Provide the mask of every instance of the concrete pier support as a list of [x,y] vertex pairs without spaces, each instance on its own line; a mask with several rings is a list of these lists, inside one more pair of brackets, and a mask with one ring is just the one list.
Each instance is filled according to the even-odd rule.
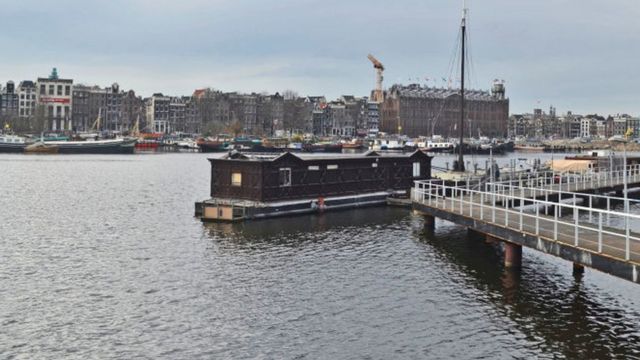
[[435,217],[434,217],[430,215],[423,214],[424,222],[424,229],[431,232],[435,231]]
[[504,255],[505,267],[510,268],[520,268],[522,263],[522,247],[523,246],[507,242],[504,242]]
[[573,275],[577,277],[581,277],[584,273],[585,269],[583,265],[577,263],[573,263]]

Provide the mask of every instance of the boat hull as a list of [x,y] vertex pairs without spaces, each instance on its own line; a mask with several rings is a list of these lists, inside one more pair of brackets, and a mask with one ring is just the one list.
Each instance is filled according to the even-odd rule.
[[26,147],[26,143],[12,143],[14,144],[8,143],[0,143],[0,153],[22,153]]
[[102,142],[97,141],[93,142],[89,141],[85,142],[72,142],[74,143],[57,142],[50,144],[56,146],[59,154],[134,154],[136,140],[122,140],[124,141]]

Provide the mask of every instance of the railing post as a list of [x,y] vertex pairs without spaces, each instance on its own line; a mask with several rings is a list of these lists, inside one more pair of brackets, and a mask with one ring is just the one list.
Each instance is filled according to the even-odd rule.
[[625,260],[629,261],[630,259],[630,236],[629,219],[629,215],[630,214],[626,213],[624,214],[625,218]]
[[603,225],[602,218],[602,212],[599,212],[598,227],[598,252],[601,253],[602,253],[602,247],[603,236],[602,232],[603,228],[602,223]]
[[610,197],[607,196],[607,226],[610,226]]
[[557,234],[558,228],[558,210],[560,206],[560,203],[558,203],[558,204],[554,206],[554,240],[557,240],[558,238]]
[[520,224],[518,229],[522,231],[523,227],[523,218],[524,198],[524,190],[521,186],[520,190],[520,194],[521,194],[519,201],[520,208],[519,215],[519,222]]
[[483,220],[484,220],[484,196],[485,192],[481,192],[480,195],[480,219]]
[[593,196],[589,195],[589,222],[593,222]]
[[505,226],[508,226],[508,204],[509,202],[508,195],[505,195],[504,206],[505,222]]
[[575,194],[574,197],[574,204],[573,208],[574,216],[574,245],[577,246],[578,246],[579,241],[578,236],[579,229],[578,227],[579,223],[578,218],[579,217],[577,207],[575,203]]
[[[463,215],[463,200],[462,202],[463,196],[460,196],[459,202],[460,206],[459,205],[460,210],[460,214]],[[468,193],[470,197],[471,206],[470,204],[471,213],[472,215],[473,201],[473,195],[472,193]],[[470,215],[471,217],[473,216],[471,215]]]
[[490,194],[492,194],[492,222],[495,223],[496,202],[496,197],[495,186],[493,186],[494,191]]
[[539,204],[536,202],[534,202],[536,211],[535,222],[535,234],[538,235],[539,235],[539,216],[540,218],[539,209]]
[[545,215],[548,215],[548,196],[549,192],[547,191],[545,191]]

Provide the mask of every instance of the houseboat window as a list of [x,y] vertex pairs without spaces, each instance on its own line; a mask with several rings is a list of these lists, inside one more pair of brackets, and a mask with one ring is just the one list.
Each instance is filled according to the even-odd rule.
[[414,162],[413,165],[413,177],[419,177],[420,175],[420,162]]
[[242,184],[242,174],[240,173],[232,173],[231,181],[231,185],[234,186],[241,186]]
[[314,166],[308,166],[308,170],[314,171],[318,171],[320,168],[320,167],[316,165]]
[[375,168],[378,167],[378,163],[375,162],[370,165]]
[[334,165],[327,165],[327,170],[334,170],[338,169],[338,165],[336,164],[332,164]]
[[291,168],[280,168],[279,171],[279,186],[282,187],[287,187],[291,186]]

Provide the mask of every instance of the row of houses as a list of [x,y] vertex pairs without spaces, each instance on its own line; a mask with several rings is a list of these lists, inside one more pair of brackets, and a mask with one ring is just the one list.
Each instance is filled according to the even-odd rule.
[[533,113],[510,115],[509,120],[509,136],[514,138],[518,137],[531,138],[574,138],[607,139],[615,136],[620,138],[631,131],[634,138],[640,137],[640,118],[624,114],[610,115],[606,117],[596,114],[584,115],[574,114],[570,111],[563,115],[556,115],[556,109],[552,106],[547,113],[540,109],[534,109]]
[[322,96],[300,97],[293,93],[279,94],[223,92],[210,89],[197,89],[189,96],[171,96],[160,93],[144,98],[136,94],[134,90],[122,90],[117,83],[105,87],[74,84],[74,80],[61,78],[55,68],[48,77],[41,77],[34,81],[28,80],[22,81],[16,86],[13,81],[7,82],[0,92],[0,120],[16,129],[59,132],[66,131],[81,132],[95,130],[98,125],[102,131],[125,132],[138,125],[139,129],[156,132],[214,133],[231,130],[238,133],[258,135],[273,135],[285,133],[312,133],[323,136],[339,135],[346,136],[378,132],[379,114],[377,104],[369,102],[367,97],[343,96],[333,101],[328,101]]

